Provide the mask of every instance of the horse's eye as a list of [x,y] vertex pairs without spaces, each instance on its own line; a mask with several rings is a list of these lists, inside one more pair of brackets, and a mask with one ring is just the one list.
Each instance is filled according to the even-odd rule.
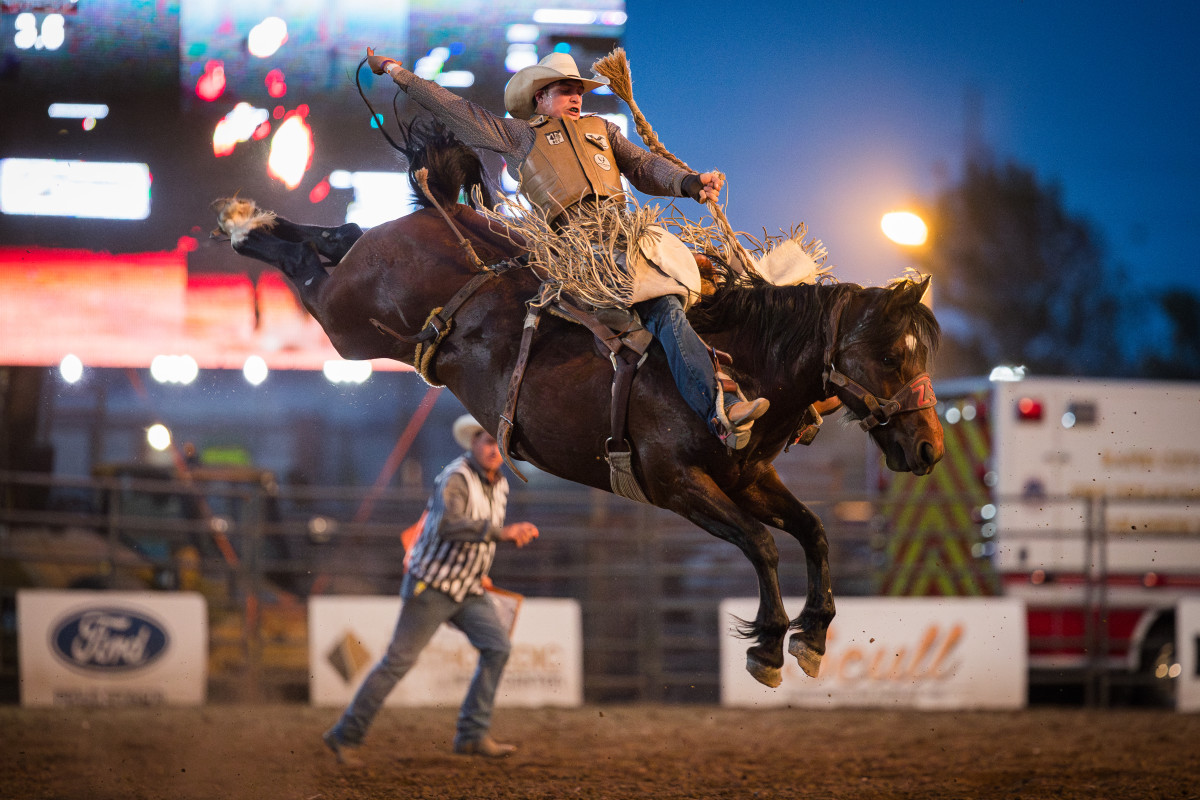
[[885,367],[890,368],[896,368],[899,363],[898,359],[892,356],[884,356],[882,359],[882,363]]

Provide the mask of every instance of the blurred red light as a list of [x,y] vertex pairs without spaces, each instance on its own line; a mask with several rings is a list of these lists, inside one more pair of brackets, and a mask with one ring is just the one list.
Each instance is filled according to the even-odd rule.
[[1019,420],[1026,421],[1040,421],[1043,416],[1043,404],[1038,400],[1027,397],[1022,397],[1017,404],[1017,415]]
[[274,98],[278,98],[284,96],[287,91],[284,75],[282,71],[278,69],[272,69],[267,75],[264,82],[269,95]]
[[206,101],[213,102],[222,95],[226,87],[226,83],[223,62],[218,60],[212,60],[205,63],[204,74],[198,79],[195,90],[198,97]]
[[310,202],[316,204],[322,202],[329,194],[331,188],[327,179],[323,179],[312,188],[309,194],[309,198]]

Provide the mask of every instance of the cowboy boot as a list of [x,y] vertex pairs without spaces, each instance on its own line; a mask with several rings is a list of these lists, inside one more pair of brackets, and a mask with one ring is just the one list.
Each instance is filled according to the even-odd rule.
[[769,400],[760,397],[753,400],[739,400],[726,407],[726,414],[731,425],[736,428],[744,424],[749,425],[763,415],[769,408]]
[[749,443],[753,422],[762,416],[769,408],[769,401],[765,398],[747,399],[738,385],[727,372],[723,371],[722,364],[732,364],[731,356],[712,347],[710,351],[713,361],[717,385],[717,403],[718,413],[715,426],[719,432],[718,436],[726,446],[732,450],[742,449]]
[[764,398],[757,398],[753,400],[740,400],[729,405],[726,409],[724,415],[727,421],[722,421],[717,427],[725,432],[717,435],[730,450],[740,450],[747,446],[749,442],[754,421],[763,415],[769,409],[769,401]]

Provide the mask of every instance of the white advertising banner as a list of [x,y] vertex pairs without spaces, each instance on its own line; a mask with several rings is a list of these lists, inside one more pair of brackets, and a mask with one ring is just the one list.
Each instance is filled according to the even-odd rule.
[[1177,696],[1177,707],[1180,712],[1200,712],[1200,597],[1183,599],[1179,602],[1176,617],[1176,650],[1181,670],[1179,677]]
[[[721,690],[723,706],[898,707],[921,709],[1017,709],[1027,704],[1027,636],[1024,603],[1008,598],[852,598],[837,600],[837,614],[829,630],[826,652],[817,679],[807,677],[786,650],[782,685],[774,690],[755,681],[745,670],[745,651],[753,642],[733,635],[733,617],[752,620],[757,613],[758,599],[730,599],[721,603]],[[785,599],[786,608],[798,611],[803,605],[803,598]]]
[[[523,599],[512,635],[512,650],[497,695],[497,707],[579,706],[583,703],[581,609],[574,599]],[[310,700],[314,706],[346,706],[369,671],[379,660],[389,644],[402,602],[397,596],[332,596],[309,598],[309,622]],[[390,694],[385,706],[460,706],[479,657],[461,632],[444,624],[421,654],[416,664]]]
[[202,705],[206,699],[208,643],[207,608],[203,596],[197,593],[19,590],[17,596],[19,668],[21,701],[24,706],[51,706]]

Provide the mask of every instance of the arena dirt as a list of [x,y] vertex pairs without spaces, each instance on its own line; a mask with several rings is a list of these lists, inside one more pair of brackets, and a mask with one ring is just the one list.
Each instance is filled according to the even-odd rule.
[[1200,716],[1161,711],[1096,711],[1042,708],[1019,712],[924,713],[879,711],[736,710],[694,706],[589,707],[566,710],[498,710],[493,727],[498,737],[520,743],[518,755],[499,763],[449,754],[454,711],[384,709],[362,754],[367,767],[355,772],[338,766],[319,740],[320,733],[334,721],[338,710],[293,705],[217,706],[196,709],[34,710],[0,707],[0,796],[6,798],[230,800],[308,800],[450,798],[853,798],[1087,798],[1200,798]]

